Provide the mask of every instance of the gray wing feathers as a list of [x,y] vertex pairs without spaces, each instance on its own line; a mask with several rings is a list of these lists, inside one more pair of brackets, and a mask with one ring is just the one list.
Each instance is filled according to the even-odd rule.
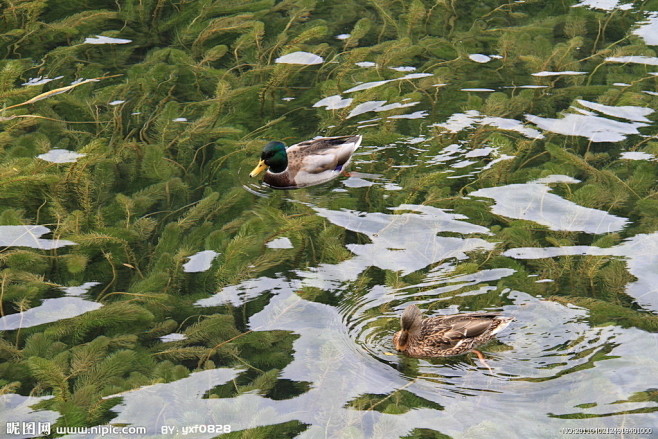
[[308,153],[311,161],[307,163],[302,162],[301,171],[311,174],[317,174],[328,171],[333,171],[344,167],[349,161],[353,152],[357,149],[361,141],[361,136],[342,136],[338,137],[334,137],[307,141],[291,146],[288,151],[289,157],[304,153]]
[[485,320],[483,321],[459,322],[455,324],[444,334],[444,338],[447,339],[452,340],[464,338],[473,338],[478,336],[487,331],[492,325],[492,320]]

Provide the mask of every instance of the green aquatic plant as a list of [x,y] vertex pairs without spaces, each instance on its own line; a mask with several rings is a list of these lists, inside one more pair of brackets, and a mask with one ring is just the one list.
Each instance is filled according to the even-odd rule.
[[410,439],[449,439],[452,437],[445,434],[439,432],[435,430],[424,428],[414,428],[410,434],[403,437]]
[[234,432],[223,434],[227,439],[240,438],[247,437],[257,439],[265,439],[271,437],[295,437],[307,430],[309,425],[296,420],[265,426],[261,426]]
[[428,408],[436,410],[443,410],[444,408],[439,404],[425,399],[405,390],[399,390],[386,395],[375,395],[373,394],[363,395],[354,400],[349,402],[348,405],[359,410],[374,410],[385,413],[402,414],[414,409],[424,408]]
[[[208,392],[208,398],[228,398],[253,392],[274,400],[295,397],[322,383],[337,355],[330,341],[322,340],[322,355],[311,362],[315,382],[284,380],[280,372],[298,356],[293,331],[265,331],[249,327],[250,317],[266,308],[276,293],[264,292],[255,297],[205,308],[194,303],[252,278],[295,277],[303,269],[357,263],[353,245],[370,244],[375,237],[371,231],[356,232],[319,215],[316,207],[342,212],[395,214],[388,209],[408,203],[453,211],[492,233],[476,235],[492,245],[491,250],[468,252],[468,260],[441,257],[414,273],[365,265],[355,279],[325,288],[304,285],[292,296],[353,312],[376,286],[432,303],[431,310],[450,305],[476,310],[512,305],[509,288],[589,310],[589,323],[656,331],[654,316],[640,309],[625,289],[633,279],[623,259],[606,256],[568,256],[530,260],[513,260],[502,253],[515,247],[576,246],[615,247],[631,236],[658,231],[655,164],[619,159],[622,151],[658,152],[652,133],[653,114],[638,132],[614,143],[542,131],[543,139],[489,125],[475,125],[457,132],[431,124],[468,111],[527,123],[526,114],[560,119],[582,100],[605,105],[656,108],[655,77],[647,65],[606,61],[608,57],[655,56],[655,51],[632,34],[635,11],[604,12],[564,3],[435,2],[275,0],[171,2],[154,1],[50,2],[3,2],[0,47],[5,57],[0,62],[0,225],[47,225],[55,237],[78,244],[55,249],[3,246],[0,250],[0,318],[28,311],[62,295],[61,287],[101,282],[83,296],[103,307],[63,320],[3,332],[0,338],[0,392],[53,396],[38,407],[60,412],[59,426],[93,425],[111,422],[121,397],[103,398],[147,385],[181,380],[195,371],[223,367],[245,369],[235,380]],[[371,184],[357,189],[336,183],[293,194],[261,193],[246,178],[265,142],[277,138],[290,144],[313,137],[355,133],[366,137],[357,161],[356,180]],[[492,213],[490,205],[468,197],[476,189],[533,181],[556,173],[576,178],[580,183],[551,186],[554,194],[579,205],[599,209],[631,220],[623,230],[601,235],[561,231]],[[441,409],[404,389],[386,395],[362,394],[350,400],[348,407],[396,415],[418,408]],[[394,332],[396,320],[383,316],[409,297],[397,297],[362,312],[366,327],[380,334]],[[275,437],[298,435],[310,425],[293,421],[232,432],[233,436]],[[417,119],[388,119],[409,114],[402,107],[350,116],[355,106],[372,100],[395,104],[415,102],[428,116]],[[470,150],[493,148],[492,157],[472,157],[476,171],[440,158],[452,144]],[[204,249],[218,253],[205,273],[186,273],[187,258]],[[300,50],[324,57],[321,65],[280,64],[275,59]],[[57,147],[85,154],[74,163],[53,163],[35,157]],[[507,276],[492,281],[460,282],[459,277],[499,268],[515,270]],[[332,110],[312,106],[322,98],[335,95],[353,99],[351,106]],[[130,44],[89,44],[95,35],[132,40]],[[540,71],[588,71],[584,76],[530,76]],[[407,67],[431,76],[408,79],[388,67]],[[446,437],[435,431],[415,428],[408,437]],[[339,433],[352,434],[363,419],[355,415]],[[439,287],[430,280],[441,268],[451,272]],[[473,54],[501,55],[481,65],[468,57]],[[270,248],[269,243],[285,236],[293,248]],[[497,89],[489,94],[459,91],[484,85]],[[576,370],[589,368],[606,356],[603,352]],[[185,334],[185,340],[161,341],[169,333]],[[439,230],[440,237],[463,238],[464,234]],[[373,87],[344,93],[361,83],[376,83]],[[51,81],[32,86],[21,85],[38,78]],[[365,61],[377,64],[369,69],[354,64]],[[407,141],[425,132],[418,145]],[[529,274],[555,281],[542,284]],[[512,158],[488,166],[503,154]],[[364,119],[382,119],[360,127]],[[448,286],[440,295],[431,290]]]
[[618,325],[624,327],[632,326],[637,327],[649,332],[654,332],[658,331],[658,319],[656,316],[631,309],[621,304],[616,304],[615,301],[607,300],[601,300],[593,298],[575,297],[553,297],[550,299],[562,303],[570,303],[574,305],[583,307],[589,310],[590,314],[589,318],[592,323],[596,325]]

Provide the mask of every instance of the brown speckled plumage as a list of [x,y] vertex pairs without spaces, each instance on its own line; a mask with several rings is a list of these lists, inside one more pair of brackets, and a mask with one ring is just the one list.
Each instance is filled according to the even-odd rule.
[[401,318],[401,330],[394,335],[393,342],[396,349],[403,352],[412,357],[434,357],[458,355],[471,351],[475,347],[485,343],[493,338],[499,332],[509,325],[513,318],[503,317],[496,313],[482,313],[462,314],[447,316],[436,316],[423,319],[420,309],[415,305],[410,305],[404,311]]

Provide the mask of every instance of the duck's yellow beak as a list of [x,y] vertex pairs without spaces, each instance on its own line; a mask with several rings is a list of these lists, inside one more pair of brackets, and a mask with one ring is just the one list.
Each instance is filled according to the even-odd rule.
[[251,176],[249,177],[255,177],[262,172],[268,168],[268,164],[265,164],[264,160],[260,160],[257,166],[253,169],[249,175]]

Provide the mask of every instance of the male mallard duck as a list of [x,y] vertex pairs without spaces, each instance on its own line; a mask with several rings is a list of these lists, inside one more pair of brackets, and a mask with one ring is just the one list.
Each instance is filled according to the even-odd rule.
[[288,189],[304,187],[323,183],[336,177],[349,163],[352,155],[361,143],[363,137],[359,135],[318,138],[299,143],[286,148],[282,142],[276,141],[270,142],[264,147],[259,163],[250,174],[252,178],[267,169],[264,179],[265,183],[275,188]]
[[410,305],[404,311],[401,317],[401,330],[395,333],[393,341],[396,350],[404,352],[413,357],[433,357],[459,355],[471,351],[477,354],[480,359],[484,359],[481,353],[473,348],[490,340],[509,325],[513,318],[503,317],[496,313],[478,313],[443,316],[436,316],[423,319],[421,310],[415,305]]

